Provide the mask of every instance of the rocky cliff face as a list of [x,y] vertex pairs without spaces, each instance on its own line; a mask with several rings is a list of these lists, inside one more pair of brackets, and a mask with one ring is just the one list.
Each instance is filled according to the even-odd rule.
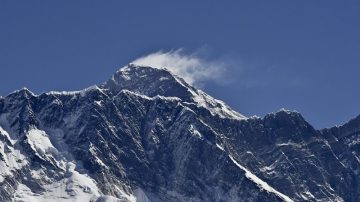
[[35,95],[25,88],[0,99],[0,201],[202,201],[359,201],[359,141],[360,117],[342,126],[318,131],[305,121],[300,113],[284,110],[270,114],[262,118],[247,118],[233,110],[224,103],[189,85],[183,80],[164,69],[138,66],[130,64],[116,72],[111,79],[103,84],[80,91],[68,92],[52,92]]

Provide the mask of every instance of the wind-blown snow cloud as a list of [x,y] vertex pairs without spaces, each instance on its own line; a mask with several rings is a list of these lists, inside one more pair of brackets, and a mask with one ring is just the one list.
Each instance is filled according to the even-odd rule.
[[199,56],[195,53],[191,54],[185,54],[182,49],[171,51],[167,52],[159,51],[137,59],[131,62],[138,65],[149,66],[156,68],[165,68],[177,75],[183,78],[187,83],[195,85],[199,85],[206,81],[214,81],[221,82],[227,68],[224,62],[214,61],[204,59]]

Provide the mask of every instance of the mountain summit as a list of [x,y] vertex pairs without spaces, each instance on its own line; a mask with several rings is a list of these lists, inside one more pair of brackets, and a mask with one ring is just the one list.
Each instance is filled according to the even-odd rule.
[[182,102],[198,105],[197,106],[209,109],[212,114],[225,118],[238,119],[246,119],[246,117],[238,113],[233,110],[223,102],[215,99],[200,90],[198,90],[188,84],[181,78],[164,69],[160,69],[132,64],[129,64],[115,73],[110,80],[101,85],[101,88],[108,89],[114,94],[116,94],[125,89],[129,90],[133,92],[151,97],[157,96],[172,97],[180,98]]
[[248,118],[236,112],[224,103],[189,85],[182,79],[166,70],[130,64],[118,70],[106,83],[79,91],[65,92],[52,92],[36,95],[24,88],[0,99],[0,201],[139,201],[143,202],[180,201],[354,201],[360,201],[360,154],[359,150],[360,118],[357,118],[342,126],[317,131],[297,112],[285,110],[269,114],[262,118]]

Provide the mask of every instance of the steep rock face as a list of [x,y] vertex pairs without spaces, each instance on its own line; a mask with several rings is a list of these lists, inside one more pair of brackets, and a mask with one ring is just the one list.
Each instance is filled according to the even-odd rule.
[[[43,201],[71,200],[84,201],[124,200],[129,201],[141,200],[162,201],[262,201],[266,200],[279,201],[288,198],[275,190],[263,188],[249,176],[245,169],[240,167],[227,153],[217,146],[217,134],[199,118],[191,107],[211,116],[223,117],[228,116],[236,120],[246,119],[239,114],[230,110],[228,106],[193,88],[164,70],[155,70],[151,68],[128,66],[120,71],[130,71],[135,80],[141,73],[151,78],[143,82],[161,81],[153,86],[149,83],[136,86],[140,80],[134,83],[118,82],[112,86],[107,82],[99,88],[95,86],[82,91],[68,92],[53,92],[35,95],[25,88],[0,99],[1,151],[1,183],[2,201],[38,200]],[[171,80],[165,84],[169,89],[161,90],[162,79],[158,76]],[[155,90],[160,90],[157,95]],[[156,78],[152,75],[153,70]]]
[[359,201],[359,160],[358,155],[359,118],[353,120],[343,126],[319,131],[314,129],[299,113],[285,110],[269,114],[262,118],[247,118],[233,110],[224,103],[189,85],[183,80],[164,69],[157,69],[130,64],[116,72],[111,79],[98,87],[94,86],[81,91],[67,92],[52,92],[35,95],[25,88],[0,99],[0,201],[38,200],[43,201],[112,201],[293,201]]
[[336,162],[340,162],[341,166],[337,167],[334,162],[326,161],[325,165],[329,173],[333,176],[330,182],[333,186],[336,191],[340,193],[346,201],[354,201],[359,200],[360,196],[360,181],[359,177],[360,171],[360,130],[360,118],[359,116],[354,119],[343,125],[320,131],[322,135],[328,140],[328,142],[332,149],[332,151],[337,158]]
[[232,147],[233,152],[240,155],[240,159],[254,171],[256,175],[269,182],[273,186],[277,188],[290,197],[296,200],[302,201],[332,201],[343,200],[328,182],[333,177],[325,170],[324,165],[327,161],[333,161],[337,167],[341,166],[337,158],[332,152],[332,148],[328,145],[327,140],[319,136],[318,132],[311,127],[297,112],[281,111],[274,114],[270,114],[261,119],[250,120],[246,123],[240,125],[238,130],[242,131],[242,138],[233,137],[237,140],[230,143]]

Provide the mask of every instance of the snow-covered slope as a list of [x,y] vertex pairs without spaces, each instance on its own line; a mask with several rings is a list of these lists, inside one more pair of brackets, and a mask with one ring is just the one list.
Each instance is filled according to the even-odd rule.
[[360,165],[358,147],[360,126],[358,118],[341,127],[318,131],[306,122],[299,113],[285,110],[270,114],[262,118],[247,118],[233,110],[224,103],[189,85],[184,80],[164,69],[158,69],[130,64],[119,70],[105,83],[79,91],[67,92],[52,92],[35,95],[25,88],[0,99],[0,201],[157,201],[359,201],[359,183]]

